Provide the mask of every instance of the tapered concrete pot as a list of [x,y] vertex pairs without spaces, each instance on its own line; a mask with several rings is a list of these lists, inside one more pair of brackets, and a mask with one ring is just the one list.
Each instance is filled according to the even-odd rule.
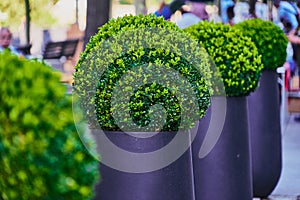
[[[233,200],[252,200],[252,181],[250,155],[250,144],[248,131],[247,108],[247,101],[246,97],[226,97],[227,104],[222,103],[220,97],[212,97],[212,104],[208,111],[206,116],[200,120],[198,132],[196,137],[192,145],[195,180],[195,192],[196,200],[232,199]],[[224,111],[225,113],[224,118],[220,117]],[[212,110],[217,109],[216,115]],[[224,110],[224,106],[227,108]]]
[[249,123],[249,131],[251,139],[252,159],[253,183],[253,189],[254,197],[267,197],[272,193],[278,182],[280,177],[282,166],[282,161],[280,116],[280,100],[278,83],[277,82],[278,76],[275,70],[263,70],[258,89],[248,97]]
[[[190,132],[185,131],[182,135],[181,139],[176,141],[175,138],[176,132],[161,132],[153,136],[148,136],[152,133],[133,133],[143,137],[135,137],[122,132],[105,132],[108,139],[120,148],[128,152],[132,152],[143,156],[143,153],[154,152],[163,148],[167,145],[173,145],[173,147],[169,149],[172,152],[164,152],[154,153],[152,159],[146,159],[147,155],[144,156],[145,160],[138,163],[131,162],[127,156],[123,157],[118,155],[114,155],[114,152],[104,154],[100,157],[111,156],[116,158],[113,162],[117,162],[119,166],[125,165],[124,171],[101,163],[99,168],[101,175],[101,181],[96,188],[96,195],[95,200],[184,200],[194,200],[193,169],[192,167],[191,146],[177,159],[168,165],[170,153],[178,153],[171,149],[174,148],[178,149],[182,146],[186,145],[190,146],[191,140]],[[126,172],[126,171],[131,163],[133,167],[128,170],[132,172]],[[151,171],[151,167],[159,169]],[[141,169],[146,171],[149,170],[149,172],[141,172]],[[162,166],[166,165],[165,167],[159,168],[160,164]],[[195,127],[194,136],[197,130]],[[135,172],[136,165],[137,167]]]

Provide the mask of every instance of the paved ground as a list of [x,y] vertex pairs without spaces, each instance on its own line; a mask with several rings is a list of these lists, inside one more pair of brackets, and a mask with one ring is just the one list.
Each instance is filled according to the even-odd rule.
[[291,114],[288,118],[287,123],[285,129],[282,134],[283,159],[283,168],[282,172],[281,177],[277,186],[273,192],[270,198],[271,200],[300,200],[300,122],[294,121],[295,114]]

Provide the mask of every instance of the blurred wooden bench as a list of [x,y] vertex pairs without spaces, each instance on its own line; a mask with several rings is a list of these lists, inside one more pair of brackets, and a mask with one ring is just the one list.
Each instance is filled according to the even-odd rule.
[[73,58],[76,52],[77,46],[80,40],[81,39],[70,39],[68,40],[55,42],[51,41],[46,44],[44,49],[42,53],[42,59],[46,61],[49,64],[56,69],[62,71],[60,72],[64,72],[64,63],[68,60]]
[[42,55],[43,59],[60,59],[63,57],[67,58],[67,59],[74,56],[79,40],[80,39],[72,39],[74,40],[69,40],[54,42],[48,42],[45,47]]

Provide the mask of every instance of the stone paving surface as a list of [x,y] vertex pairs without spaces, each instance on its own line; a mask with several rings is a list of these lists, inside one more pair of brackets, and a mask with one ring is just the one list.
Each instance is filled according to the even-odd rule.
[[277,186],[270,197],[270,200],[300,200],[300,122],[295,122],[294,118],[297,114],[295,113],[288,116],[288,120],[285,129],[282,134],[283,164],[282,172],[281,177],[279,181]]

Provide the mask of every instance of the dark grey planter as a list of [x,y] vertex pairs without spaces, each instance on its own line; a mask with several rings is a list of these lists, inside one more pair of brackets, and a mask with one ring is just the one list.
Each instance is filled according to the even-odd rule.
[[[193,158],[195,181],[195,192],[196,200],[213,200],[217,199],[232,200],[252,200],[252,183],[250,159],[250,144],[248,131],[247,108],[247,104],[246,97],[227,97],[226,115],[224,120],[220,119],[215,126],[224,125],[220,130],[221,132],[219,139],[213,148],[208,153],[205,157],[199,159],[199,149],[203,149],[203,146],[210,146],[206,144],[213,140],[214,137],[219,135],[218,133],[210,132],[210,134],[216,134],[209,139],[204,139],[208,129],[212,113],[212,106],[220,107],[219,97],[212,97],[212,105],[209,109],[206,116],[200,120],[198,132],[196,137],[192,145]],[[213,116],[218,117],[219,115]]]
[[277,80],[278,76],[275,70],[264,70],[260,79],[260,84],[257,90],[248,97],[249,121],[249,131],[251,139],[252,159],[253,183],[253,192],[255,197],[268,197],[272,192],[276,186],[279,180],[282,166],[281,145],[280,109],[280,103],[279,90]]
[[[191,148],[188,148],[179,159],[164,168],[149,172],[141,173],[131,173],[117,170],[101,163],[100,165],[101,181],[96,187],[96,195],[95,200],[184,200],[193,200],[194,198],[193,180],[191,152]],[[170,142],[174,137],[176,133],[174,132],[161,132],[154,136],[147,138],[138,138],[130,136],[122,132],[106,132],[106,136],[115,144],[124,150],[141,154],[154,151],[162,148]],[[188,132],[186,132],[185,140],[174,144],[179,146],[183,143],[190,143],[191,139]],[[158,154],[156,157],[157,162],[164,161],[168,155]],[[126,157],[117,161],[127,163]],[[144,163],[145,169],[149,167],[149,163]],[[138,133],[147,137],[147,133]],[[101,155],[104,156],[111,156],[109,155]]]

